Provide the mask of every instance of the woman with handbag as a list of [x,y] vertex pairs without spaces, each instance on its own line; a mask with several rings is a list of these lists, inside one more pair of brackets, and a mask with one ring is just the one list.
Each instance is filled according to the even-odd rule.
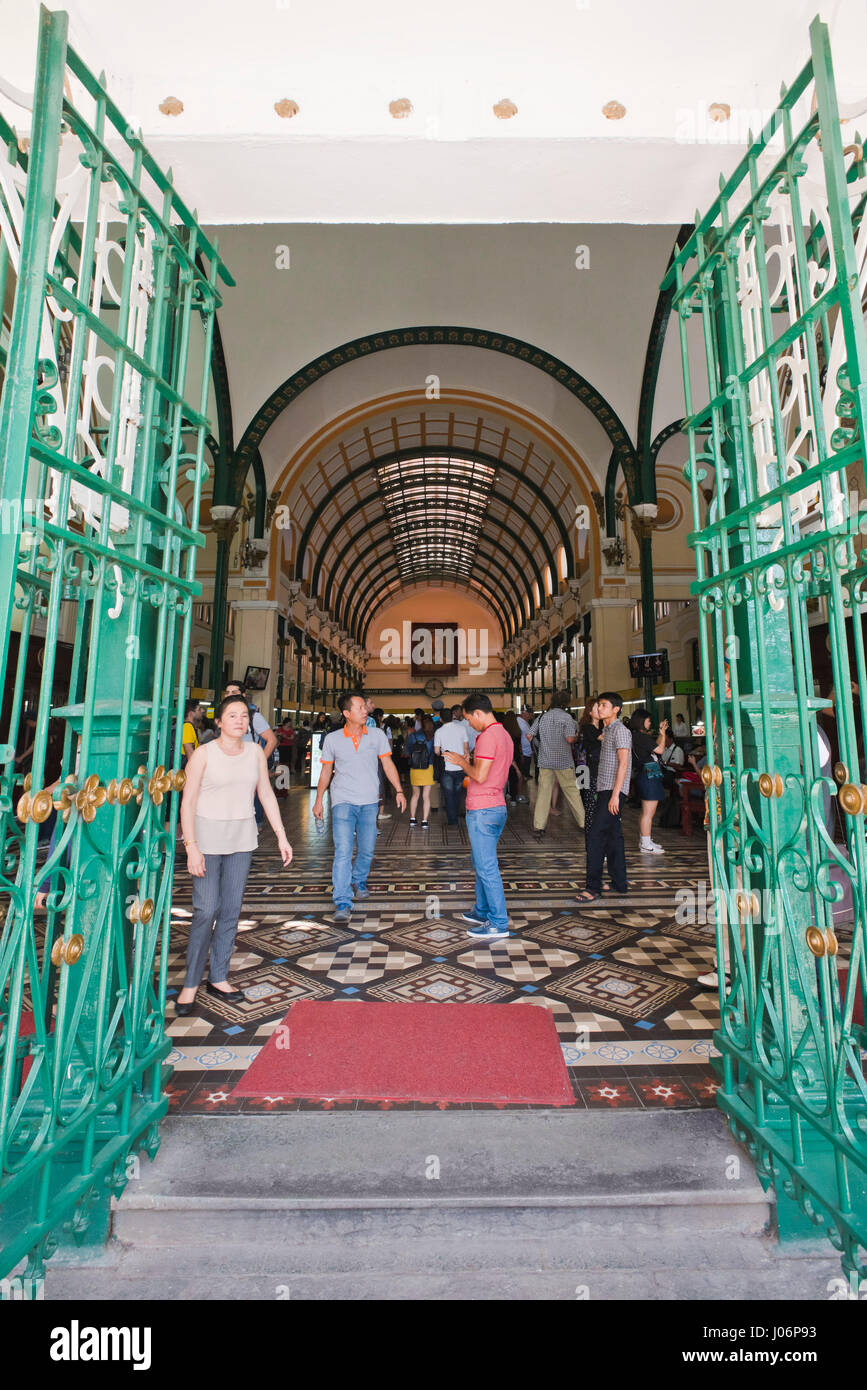
[[658,760],[665,747],[665,736],[669,721],[661,720],[657,736],[651,732],[651,718],[646,708],[640,706],[634,712],[629,722],[632,738],[633,765],[635,774],[635,787],[641,803],[639,852],[657,854],[665,852],[662,846],[651,838],[653,819],[660,801],[664,798],[665,790],[662,768]]
[[423,817],[421,823],[421,829],[429,828],[431,789],[434,783],[434,740],[435,730],[431,716],[423,715],[421,730],[413,730],[408,736],[405,747],[409,760],[412,793],[410,803],[410,828],[417,825],[416,813],[420,791],[422,795]]

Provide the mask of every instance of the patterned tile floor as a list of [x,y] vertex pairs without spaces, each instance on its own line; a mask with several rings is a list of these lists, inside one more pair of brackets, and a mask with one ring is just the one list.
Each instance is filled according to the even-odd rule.
[[[309,813],[314,793],[298,788],[281,803],[294,858],[288,870],[281,867],[272,833],[266,825],[250,874],[230,977],[246,996],[240,1005],[227,1004],[200,990],[195,1015],[176,1019],[171,1001],[182,985],[192,886],[181,855],[175,879],[167,1016],[175,1072],[168,1086],[173,1112],[332,1108],[332,1103],[297,1102],[287,1097],[231,1101],[230,1090],[296,999],[487,1002],[548,1008],[554,1017],[577,1102],[586,1107],[692,1108],[713,1105],[717,1081],[710,1065],[719,1013],[717,993],[698,984],[696,977],[714,967],[713,928],[677,922],[675,893],[706,876],[705,837],[664,830],[655,836],[666,848],[665,856],[639,855],[636,812],[628,809],[624,820],[631,894],[625,898],[578,907],[573,900],[584,881],[583,837],[568,815],[552,818],[542,843],[532,837],[531,806],[512,806],[499,854],[514,935],[491,943],[472,942],[458,914],[472,905],[474,884],[465,825],[449,828],[435,812],[430,831],[410,830],[406,815],[382,821],[370,881],[371,894],[346,926],[335,926],[330,892],[331,836],[316,833]],[[334,1109],[367,1108],[360,1101]],[[431,1108],[396,1104],[387,1108]]]

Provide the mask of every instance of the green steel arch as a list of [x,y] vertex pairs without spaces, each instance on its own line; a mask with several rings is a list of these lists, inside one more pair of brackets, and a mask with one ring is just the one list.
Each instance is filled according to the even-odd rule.
[[[605,513],[606,535],[611,536],[616,534],[615,514],[614,510],[618,472],[617,460],[612,456],[607,470],[605,489]],[[648,450],[648,457],[654,482],[653,492],[655,499],[656,491],[655,480],[656,460],[663,445],[674,435],[682,432],[685,422],[681,416],[659,431],[650,444]]]
[[[629,499],[650,503],[656,499],[655,472],[656,457],[664,439],[651,441],[650,435],[655,397],[667,328],[672,308],[673,288],[663,286],[659,292],[652,322],[645,358],[639,401],[637,433],[637,448],[639,464],[637,495],[626,475]],[[612,536],[616,534],[614,507],[617,479],[622,463],[617,451],[613,449],[607,470],[605,488],[605,523],[606,535]],[[675,256],[687,243],[694,230],[693,224],[683,224],[680,228],[668,262],[666,275]]]
[[627,477],[631,496],[636,495],[638,484],[638,459],[627,430],[609,402],[587,379],[564,362],[539,348],[512,335],[465,327],[443,326],[416,326],[370,334],[343,344],[310,362],[284,381],[265,401],[248,425],[235,453],[232,484],[235,497],[239,495],[256,450],[275,421],[306,389],[339,367],[381,351],[409,346],[464,346],[497,352],[524,362],[554,379],[586,407],[605,431]]

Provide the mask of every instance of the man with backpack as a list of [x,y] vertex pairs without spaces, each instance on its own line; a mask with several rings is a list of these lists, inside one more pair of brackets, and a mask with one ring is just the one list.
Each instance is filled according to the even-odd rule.
[[413,828],[417,825],[416,812],[420,791],[422,794],[422,819],[420,828],[425,831],[429,826],[431,788],[434,783],[434,770],[433,763],[435,730],[430,716],[423,714],[421,730],[412,730],[407,740],[406,749],[410,766],[410,783],[412,788],[409,826]]
[[530,730],[531,739],[538,736],[537,766],[538,770],[538,791],[534,811],[534,834],[540,840],[544,834],[550,812],[552,789],[556,780],[579,828],[584,829],[585,811],[576,783],[574,758],[572,750],[578,735],[577,725],[568,711],[569,699],[568,692],[554,692],[548,710],[535,720]]

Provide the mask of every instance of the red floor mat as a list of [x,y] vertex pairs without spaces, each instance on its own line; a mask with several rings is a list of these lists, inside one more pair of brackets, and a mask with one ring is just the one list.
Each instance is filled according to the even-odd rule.
[[546,1008],[481,1004],[329,1002],[296,1001],[235,1089],[233,1096],[276,1096],[299,1099],[413,1100],[436,1103],[523,1103],[558,1106],[575,1104],[554,1022]]

